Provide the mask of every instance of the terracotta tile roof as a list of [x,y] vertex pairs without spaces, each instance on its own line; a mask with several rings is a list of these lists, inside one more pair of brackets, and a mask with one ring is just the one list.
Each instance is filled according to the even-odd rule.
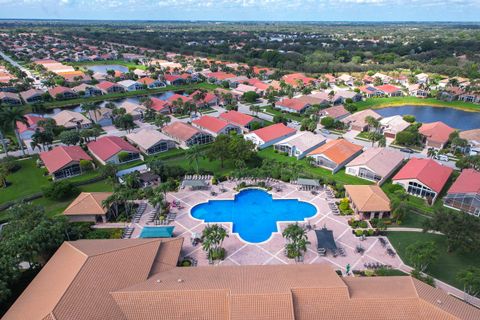
[[381,85],[376,87],[376,89],[388,94],[391,94],[401,90],[401,89],[395,86],[388,84],[384,84],[386,85]]
[[207,74],[208,79],[209,78],[213,78],[220,81],[225,80],[236,77],[236,75],[228,73],[222,72],[223,71],[219,71],[217,72],[212,72]]
[[51,174],[66,166],[74,162],[78,162],[81,160],[93,160],[80,146],[59,146],[49,151],[40,153],[40,157],[45,166]]
[[87,144],[89,151],[94,154],[99,158],[104,161],[108,160],[108,159],[122,151],[130,152],[135,153],[139,153],[139,150],[137,149],[120,137],[114,136],[106,136],[98,139]]
[[361,212],[386,212],[390,211],[390,200],[380,187],[376,185],[345,185],[345,189],[357,209]]
[[347,111],[343,105],[338,105],[336,106],[330,107],[323,110],[321,110],[321,113],[332,118],[336,119],[341,117],[344,116],[350,115],[350,112]]
[[243,126],[246,126],[252,122],[255,118],[251,116],[234,110],[231,110],[226,112],[219,115],[219,118],[223,119],[232,123]]
[[179,99],[181,99],[184,103],[187,102],[194,100],[190,97],[178,94],[175,93],[166,100],[171,103]]
[[398,151],[390,149],[384,148],[369,148],[360,155],[348,163],[347,167],[358,166],[366,166],[372,171],[381,176],[384,177],[391,172],[403,161],[404,157],[402,153]]
[[419,129],[419,133],[425,136],[430,141],[442,143],[446,143],[448,140],[451,133],[455,131],[455,129],[450,127],[443,122],[437,121],[439,122],[428,123],[424,123]]
[[137,145],[146,150],[154,146],[160,142],[165,140],[172,141],[169,137],[155,129],[143,129],[135,133],[131,133],[126,135],[127,139],[131,142]]
[[113,193],[111,192],[82,192],[75,200],[71,202],[69,206],[64,210],[63,215],[102,215],[107,213],[108,209],[103,206],[102,203],[105,200]]
[[49,94],[53,97],[55,98],[58,94],[63,94],[67,92],[75,93],[69,88],[61,86],[58,86],[48,90]]
[[153,109],[159,112],[165,109],[166,108],[168,109],[169,102],[153,97],[151,97],[152,105],[152,109]]
[[283,76],[282,78],[285,82],[286,83],[291,85],[295,87],[296,86],[298,85],[298,81],[300,81],[305,85],[309,84],[309,83],[317,81],[317,79],[305,76],[304,74],[300,73],[296,73],[292,74],[288,74]]
[[145,85],[149,85],[155,83],[156,80],[153,79],[149,77],[144,77],[140,79],[139,78],[138,82],[143,84]]
[[[174,269],[179,253],[178,246],[162,246],[165,242],[182,242],[183,238],[170,239],[89,240],[83,240],[72,242],[65,242],[4,316],[4,320],[31,320],[49,318],[57,320],[125,319],[126,318],[108,293],[146,280],[157,262]],[[159,254],[168,259],[162,259]]]
[[393,180],[417,179],[422,183],[438,193],[442,190],[453,170],[453,169],[442,165],[431,159],[424,159],[412,158],[393,178]]
[[170,124],[162,128],[162,131],[169,136],[170,136],[180,141],[186,141],[193,137],[195,135],[201,132],[200,130],[192,126],[182,122],[178,121]]
[[260,138],[264,143],[268,142],[272,140],[280,138],[280,137],[294,134],[297,131],[294,129],[286,126],[282,123],[278,123],[262,128],[261,128],[251,132],[250,134],[254,134]]
[[227,121],[214,117],[208,115],[204,115],[198,119],[191,122],[202,129],[217,133],[219,132],[229,125]]
[[28,125],[25,124],[17,121],[16,123],[19,133],[22,133],[28,130],[30,130],[35,131],[37,123],[41,120],[46,120],[44,119],[46,118],[28,114],[24,116],[27,119]]
[[480,172],[473,169],[464,169],[448,191],[448,194],[463,193],[469,193],[480,194]]
[[117,85],[118,84],[108,81],[103,81],[99,83],[95,86],[98,88],[102,90],[107,90],[112,87]]
[[309,156],[322,154],[332,161],[338,164],[342,163],[355,154],[363,149],[362,146],[357,145],[343,139],[339,139],[330,141],[309,153]]
[[45,93],[41,90],[37,89],[29,89],[29,90],[21,92],[20,91],[20,95],[25,101],[30,98],[38,95],[42,96]]

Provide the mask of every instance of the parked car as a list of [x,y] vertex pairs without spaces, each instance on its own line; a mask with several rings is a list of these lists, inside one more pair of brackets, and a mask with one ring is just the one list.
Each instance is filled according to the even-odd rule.
[[449,161],[449,157],[446,155],[437,155],[436,154],[435,159],[446,162]]
[[321,131],[320,129],[321,133],[326,134],[324,135],[329,135],[330,133],[330,131],[326,129],[321,129]]
[[414,152],[412,149],[408,148],[401,148],[400,150],[401,152],[413,154]]

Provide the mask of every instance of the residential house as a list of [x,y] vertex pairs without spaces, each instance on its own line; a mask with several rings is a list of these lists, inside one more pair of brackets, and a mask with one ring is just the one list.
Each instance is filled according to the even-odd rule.
[[179,75],[165,74],[163,77],[167,85],[173,85],[175,86],[182,85],[186,84],[187,80],[185,76]]
[[197,106],[201,108],[204,107],[210,107],[217,106],[218,104],[218,98],[215,94],[208,92],[204,92],[204,96],[201,100],[197,100],[198,96],[201,94],[200,90],[197,90],[188,96],[197,104]]
[[328,142],[316,149],[310,152],[308,156],[312,158],[316,166],[322,167],[332,171],[334,173],[338,172],[342,168],[348,163],[356,157],[362,153],[363,147],[352,143],[346,140],[342,139],[338,139],[336,140],[332,140]]
[[254,92],[262,96],[264,91],[255,86],[251,85],[239,84],[237,87],[232,90],[232,94],[237,94],[235,95],[242,96],[247,92]]
[[390,138],[395,139],[397,134],[402,131],[403,131],[411,125],[410,123],[404,120],[402,116],[398,115],[394,115],[396,116],[387,117],[380,120],[380,124],[382,128],[384,136],[387,138]]
[[390,97],[402,96],[403,94],[402,90],[399,88],[395,86],[389,84],[386,84],[375,87],[375,88],[382,93],[382,94],[387,96]]
[[376,218],[381,219],[390,216],[391,207],[390,200],[388,197],[380,187],[376,185],[345,185],[345,197],[350,200],[350,205],[355,214],[361,219],[372,219]]
[[439,122],[427,123],[423,123],[421,127],[419,128],[419,132],[424,138],[425,143],[427,148],[442,149],[447,143],[449,139],[450,134],[456,130],[450,127],[443,122],[437,121]]
[[209,82],[211,82],[219,84],[224,81],[226,81],[230,82],[233,79],[238,77],[234,74],[228,73],[222,71],[218,71],[216,72],[212,72],[208,73],[205,75],[207,78]]
[[256,123],[260,124],[262,123],[260,119],[254,117],[234,110],[230,110],[219,115],[219,118],[224,120],[234,125],[241,127],[244,132],[248,132],[252,127],[253,124]]
[[122,138],[115,136],[105,136],[98,139],[87,144],[87,147],[90,152],[100,163],[104,165],[108,163],[119,164],[133,161],[144,158],[140,155],[140,151],[133,146]]
[[383,95],[383,92],[372,86],[368,85],[369,86],[363,86],[358,88],[363,95],[367,98],[369,98],[381,96]]
[[319,113],[320,117],[330,117],[336,120],[340,120],[350,115],[350,112],[347,111],[343,105],[336,105],[338,106],[334,106],[324,109],[320,110]]
[[411,158],[408,162],[392,179],[393,183],[401,185],[409,194],[422,198],[426,198],[430,203],[434,203],[440,193],[446,184],[453,170],[446,166],[440,164],[434,160],[430,159],[425,159]]
[[37,103],[43,101],[43,97],[45,93],[44,91],[37,89],[29,89],[29,90],[21,92],[20,91],[20,95],[25,103]]
[[388,84],[389,83],[393,80],[392,77],[389,76],[381,73],[375,73],[372,77],[375,79],[379,78],[384,84]]
[[152,102],[151,108],[156,111],[162,114],[169,114],[173,112],[174,110],[172,105],[168,102],[164,100],[158,99],[160,98],[150,97],[150,99]]
[[7,92],[0,91],[0,100],[1,104],[8,105],[21,105],[22,103],[22,101],[17,93]]
[[479,217],[480,215],[480,172],[474,169],[464,169],[448,191],[444,199],[444,205],[451,208]]
[[132,80],[122,80],[124,81],[120,81],[116,84],[123,86],[126,91],[133,91],[142,90],[143,88],[143,84],[140,83]]
[[354,86],[354,78],[350,75],[346,74],[342,74],[342,75],[336,78],[337,82],[339,81],[344,83],[344,84],[349,86],[352,87]]
[[420,74],[415,75],[415,77],[417,81],[418,84],[428,84],[429,80],[429,75],[424,73],[420,73]]
[[99,83],[95,86],[99,89],[105,94],[109,94],[116,93],[125,92],[125,88],[119,84],[108,81],[103,81]]
[[465,92],[462,88],[458,87],[447,87],[447,88],[439,93],[439,98],[443,100],[451,102],[451,101],[458,100],[459,97],[465,93]]
[[420,98],[427,98],[429,93],[429,89],[422,84],[420,84],[416,83],[418,84],[413,84],[408,87],[408,91],[410,96],[412,96]]
[[131,133],[126,136],[127,140],[138,147],[143,153],[147,155],[151,155],[163,152],[176,148],[176,144],[173,140],[157,130],[151,129],[143,129],[135,133]]
[[350,115],[340,120],[343,122],[343,123],[350,127],[351,130],[363,132],[361,131],[367,131],[368,129],[368,123],[366,122],[366,118],[370,116],[377,120],[379,120],[383,117],[371,109],[365,109],[367,110],[360,111]]
[[470,155],[480,155],[480,129],[474,129],[470,130],[462,131],[459,133],[459,137],[468,141]]
[[126,114],[130,114],[133,118],[134,120],[138,120],[143,119],[144,115],[147,110],[147,108],[143,105],[138,104],[127,101],[125,101],[118,107],[123,108],[124,108],[126,112]]
[[475,103],[480,103],[480,92],[464,92],[464,93],[459,95],[458,98],[458,100],[466,102]]
[[57,86],[48,90],[48,92],[52,98],[57,99],[71,99],[76,97],[77,95],[72,89],[65,87],[61,86]]
[[107,223],[107,215],[110,209],[104,205],[104,201],[108,199],[113,193],[111,192],[81,192],[76,199],[72,201],[68,207],[62,213],[67,217],[70,222],[82,222],[103,223]]
[[181,100],[184,103],[188,102],[192,102],[193,104],[193,100],[191,97],[182,95],[176,93],[167,98],[167,102],[173,106],[175,101]]
[[357,102],[362,100],[362,95],[363,94],[352,91],[340,90],[336,92],[334,98],[334,103],[335,105],[339,97],[341,100],[342,101],[337,103],[346,103],[347,99],[351,99],[353,102]]
[[40,153],[40,158],[51,176],[55,180],[76,176],[82,174],[82,169],[80,165],[80,161],[85,160],[92,161],[92,158],[79,146],[58,146],[49,151]]
[[321,91],[323,92],[319,92],[311,93],[311,94],[307,96],[310,97],[314,99],[314,104],[317,104],[322,106],[326,106],[332,104],[337,104],[341,102],[341,98],[338,100],[334,100],[334,96],[329,95],[329,93],[325,92]]
[[149,77],[144,77],[140,79],[139,78],[138,82],[150,89],[158,88],[161,87],[165,87],[166,85],[162,82],[158,80],[153,79]]
[[307,319],[325,320],[342,319],[354,319],[361,309],[361,319],[392,319],[401,320],[424,319],[446,319],[471,320],[480,318],[480,309],[410,276],[394,277],[342,277],[328,264],[264,265],[186,268],[177,266],[181,253],[184,237],[169,238],[80,240],[64,242],[5,314],[3,320],[27,319],[32,320],[53,319],[57,320],[88,319],[117,320],[144,319]]
[[301,73],[295,73],[293,74],[288,74],[283,76],[282,79],[286,83],[294,87],[298,87],[300,85],[305,86],[318,83],[318,79],[308,77]]
[[73,129],[88,128],[92,126],[92,121],[84,116],[84,115],[78,112],[73,111],[69,110],[63,110],[51,117],[55,120],[55,121],[58,126],[62,126],[68,129]]
[[81,71],[72,71],[70,72],[62,72],[56,73],[60,76],[64,78],[65,82],[65,83],[69,84],[74,83],[83,82],[83,83],[91,81],[92,79],[90,76]]
[[326,143],[326,138],[322,135],[313,133],[309,131],[301,131],[289,137],[274,144],[274,149],[287,154],[292,157],[296,157],[298,159],[302,159],[309,153],[322,145]]
[[292,128],[286,126],[282,123],[278,123],[269,126],[252,131],[244,136],[245,139],[251,141],[256,145],[258,149],[263,149],[268,147],[282,140],[295,134],[296,130]]
[[211,134],[212,136],[216,137],[221,134],[229,134],[232,132],[239,134],[241,134],[242,130],[239,126],[233,124],[225,120],[207,115],[205,115],[196,120],[192,121],[192,125]]
[[98,88],[94,86],[83,83],[77,86],[72,88],[73,91],[79,95],[85,97],[98,96],[103,94],[103,92]]
[[103,107],[96,110],[91,110],[87,112],[88,116],[88,118],[95,122],[97,124],[103,127],[106,126],[111,126],[113,122],[113,110],[105,107]]
[[162,132],[171,138],[178,143],[180,147],[186,149],[194,145],[201,145],[211,143],[214,139],[212,135],[208,133],[194,127],[188,124],[178,121],[176,121],[162,128]]
[[361,154],[346,165],[346,173],[350,175],[357,176],[364,179],[372,181],[381,185],[403,164],[404,156],[400,151],[384,148],[368,148]]
[[310,106],[311,108],[311,102],[298,98],[285,98],[280,101],[275,103],[275,107],[278,109],[292,113],[304,113]]
[[31,114],[27,114],[24,116],[27,122],[27,124],[17,121],[16,124],[20,137],[23,140],[27,140],[31,139],[33,135],[36,131],[38,129],[37,124],[39,121],[46,119],[45,118],[37,116]]

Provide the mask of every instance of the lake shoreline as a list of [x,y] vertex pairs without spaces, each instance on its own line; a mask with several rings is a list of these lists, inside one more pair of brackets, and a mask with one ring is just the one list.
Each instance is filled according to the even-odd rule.
[[[410,97],[404,97],[402,98],[370,98],[364,101],[359,102],[354,104],[358,107],[359,111],[367,109],[380,109],[392,107],[417,106],[425,106],[443,108],[450,108],[464,111],[469,112],[480,112],[480,105],[475,104],[471,103],[464,103],[466,105],[461,105],[463,103],[459,101],[450,102],[446,101],[437,100],[432,98],[422,99]],[[378,100],[383,99],[380,101]]]

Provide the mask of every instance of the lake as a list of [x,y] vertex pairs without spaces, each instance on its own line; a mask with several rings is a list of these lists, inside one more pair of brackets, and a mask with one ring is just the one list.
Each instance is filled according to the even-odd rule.
[[119,65],[94,65],[92,66],[88,66],[88,69],[93,71],[94,72],[105,74],[107,73],[107,70],[112,70],[119,71],[124,73],[128,72],[129,69],[127,67]]
[[384,117],[387,117],[397,115],[411,115],[415,116],[418,122],[426,123],[438,121],[441,121],[454,128],[462,130],[467,130],[480,128],[480,112],[469,112],[457,109],[444,107],[420,106],[416,106],[404,105],[406,106],[390,107],[374,110]]

